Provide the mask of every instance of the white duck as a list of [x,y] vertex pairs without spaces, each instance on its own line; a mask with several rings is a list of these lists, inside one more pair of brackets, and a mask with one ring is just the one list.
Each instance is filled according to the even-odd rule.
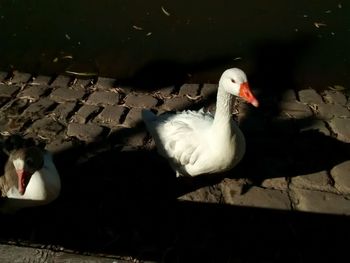
[[148,130],[154,139],[158,150],[159,154],[168,159],[171,166],[176,172],[176,176],[196,176],[202,174],[208,174],[226,171],[237,165],[244,155],[245,151],[245,139],[243,134],[236,123],[231,119],[231,109],[233,96],[237,96],[241,97],[256,107],[258,107],[258,102],[252,93],[248,84],[246,75],[243,71],[237,68],[232,68],[225,71],[220,78],[217,95],[216,110],[214,117],[211,113],[205,113],[202,109],[198,111],[192,111],[188,110],[174,114],[168,113],[157,116],[149,110],[143,110],[142,117]]
[[12,151],[5,166],[5,171],[4,175],[0,176],[0,191],[1,195],[4,199],[0,207],[0,211],[6,213],[11,213],[23,208],[44,205],[49,203],[56,199],[59,195],[61,187],[60,177],[54,164],[50,153],[35,147],[30,147],[26,148],[22,148]]

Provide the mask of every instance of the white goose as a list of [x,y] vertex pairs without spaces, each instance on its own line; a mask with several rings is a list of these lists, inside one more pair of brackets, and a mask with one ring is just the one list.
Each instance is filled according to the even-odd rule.
[[14,150],[9,155],[8,161],[5,166],[5,171],[4,175],[0,176],[0,192],[3,199],[0,207],[0,211],[4,213],[11,213],[23,208],[44,205],[49,203],[56,199],[59,195],[61,187],[60,177],[54,164],[50,153],[35,147],[29,147]]
[[243,134],[236,123],[231,119],[231,108],[233,96],[237,96],[241,97],[256,107],[258,107],[258,102],[252,93],[248,84],[246,75],[243,71],[237,68],[232,68],[225,71],[220,78],[217,95],[216,110],[214,117],[211,113],[205,113],[202,109],[198,111],[192,111],[188,110],[174,114],[168,113],[157,116],[149,110],[143,110],[142,117],[148,130],[154,139],[158,150],[159,154],[168,159],[171,166],[175,171],[177,177],[182,176],[196,176],[202,174],[216,173],[226,171],[234,167],[243,158],[245,151],[245,139]]

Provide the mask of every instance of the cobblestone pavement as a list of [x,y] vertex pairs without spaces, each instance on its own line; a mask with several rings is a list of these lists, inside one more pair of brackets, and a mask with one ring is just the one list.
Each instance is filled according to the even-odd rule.
[[[22,212],[18,216],[1,217],[2,222],[17,227],[6,229],[1,236],[3,242],[10,239],[17,244],[40,244],[52,250],[87,251],[112,255],[132,256],[136,259],[175,262],[191,261],[202,262],[304,262],[308,257],[314,258],[313,245],[336,239],[341,235],[348,238],[349,230],[343,226],[349,223],[350,205],[350,101],[346,90],[341,86],[330,87],[321,92],[312,89],[257,92],[262,106],[256,110],[236,99],[233,114],[246,136],[247,152],[242,162],[230,172],[220,175],[177,180],[165,161],[155,153],[153,142],[141,121],[141,108],[148,108],[158,112],[204,108],[215,111],[216,84],[185,84],[179,87],[171,86],[148,92],[118,85],[114,79],[102,78],[95,80],[59,76],[54,78],[17,72],[11,74],[0,72],[0,128],[4,141],[18,133],[29,142],[35,142],[53,153],[62,178],[63,188],[60,198],[51,205]],[[21,216],[27,217],[26,223],[18,224]],[[289,241],[295,241],[292,246],[285,244]]]

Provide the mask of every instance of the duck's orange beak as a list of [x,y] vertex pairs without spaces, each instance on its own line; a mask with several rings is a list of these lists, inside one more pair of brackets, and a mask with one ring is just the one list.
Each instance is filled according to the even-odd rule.
[[247,102],[252,104],[253,106],[258,107],[259,105],[259,103],[252,93],[248,83],[246,82],[245,82],[240,85],[240,87],[239,96],[246,100]]

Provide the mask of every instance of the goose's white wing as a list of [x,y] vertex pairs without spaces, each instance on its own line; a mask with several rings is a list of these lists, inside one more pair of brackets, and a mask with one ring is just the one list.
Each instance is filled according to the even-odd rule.
[[186,111],[176,114],[164,114],[158,117],[151,113],[144,113],[143,117],[148,129],[155,140],[159,153],[168,158],[178,165],[184,166],[188,164],[194,164],[197,160],[201,152],[207,141],[207,133],[213,121],[213,116],[201,110],[199,111]]

